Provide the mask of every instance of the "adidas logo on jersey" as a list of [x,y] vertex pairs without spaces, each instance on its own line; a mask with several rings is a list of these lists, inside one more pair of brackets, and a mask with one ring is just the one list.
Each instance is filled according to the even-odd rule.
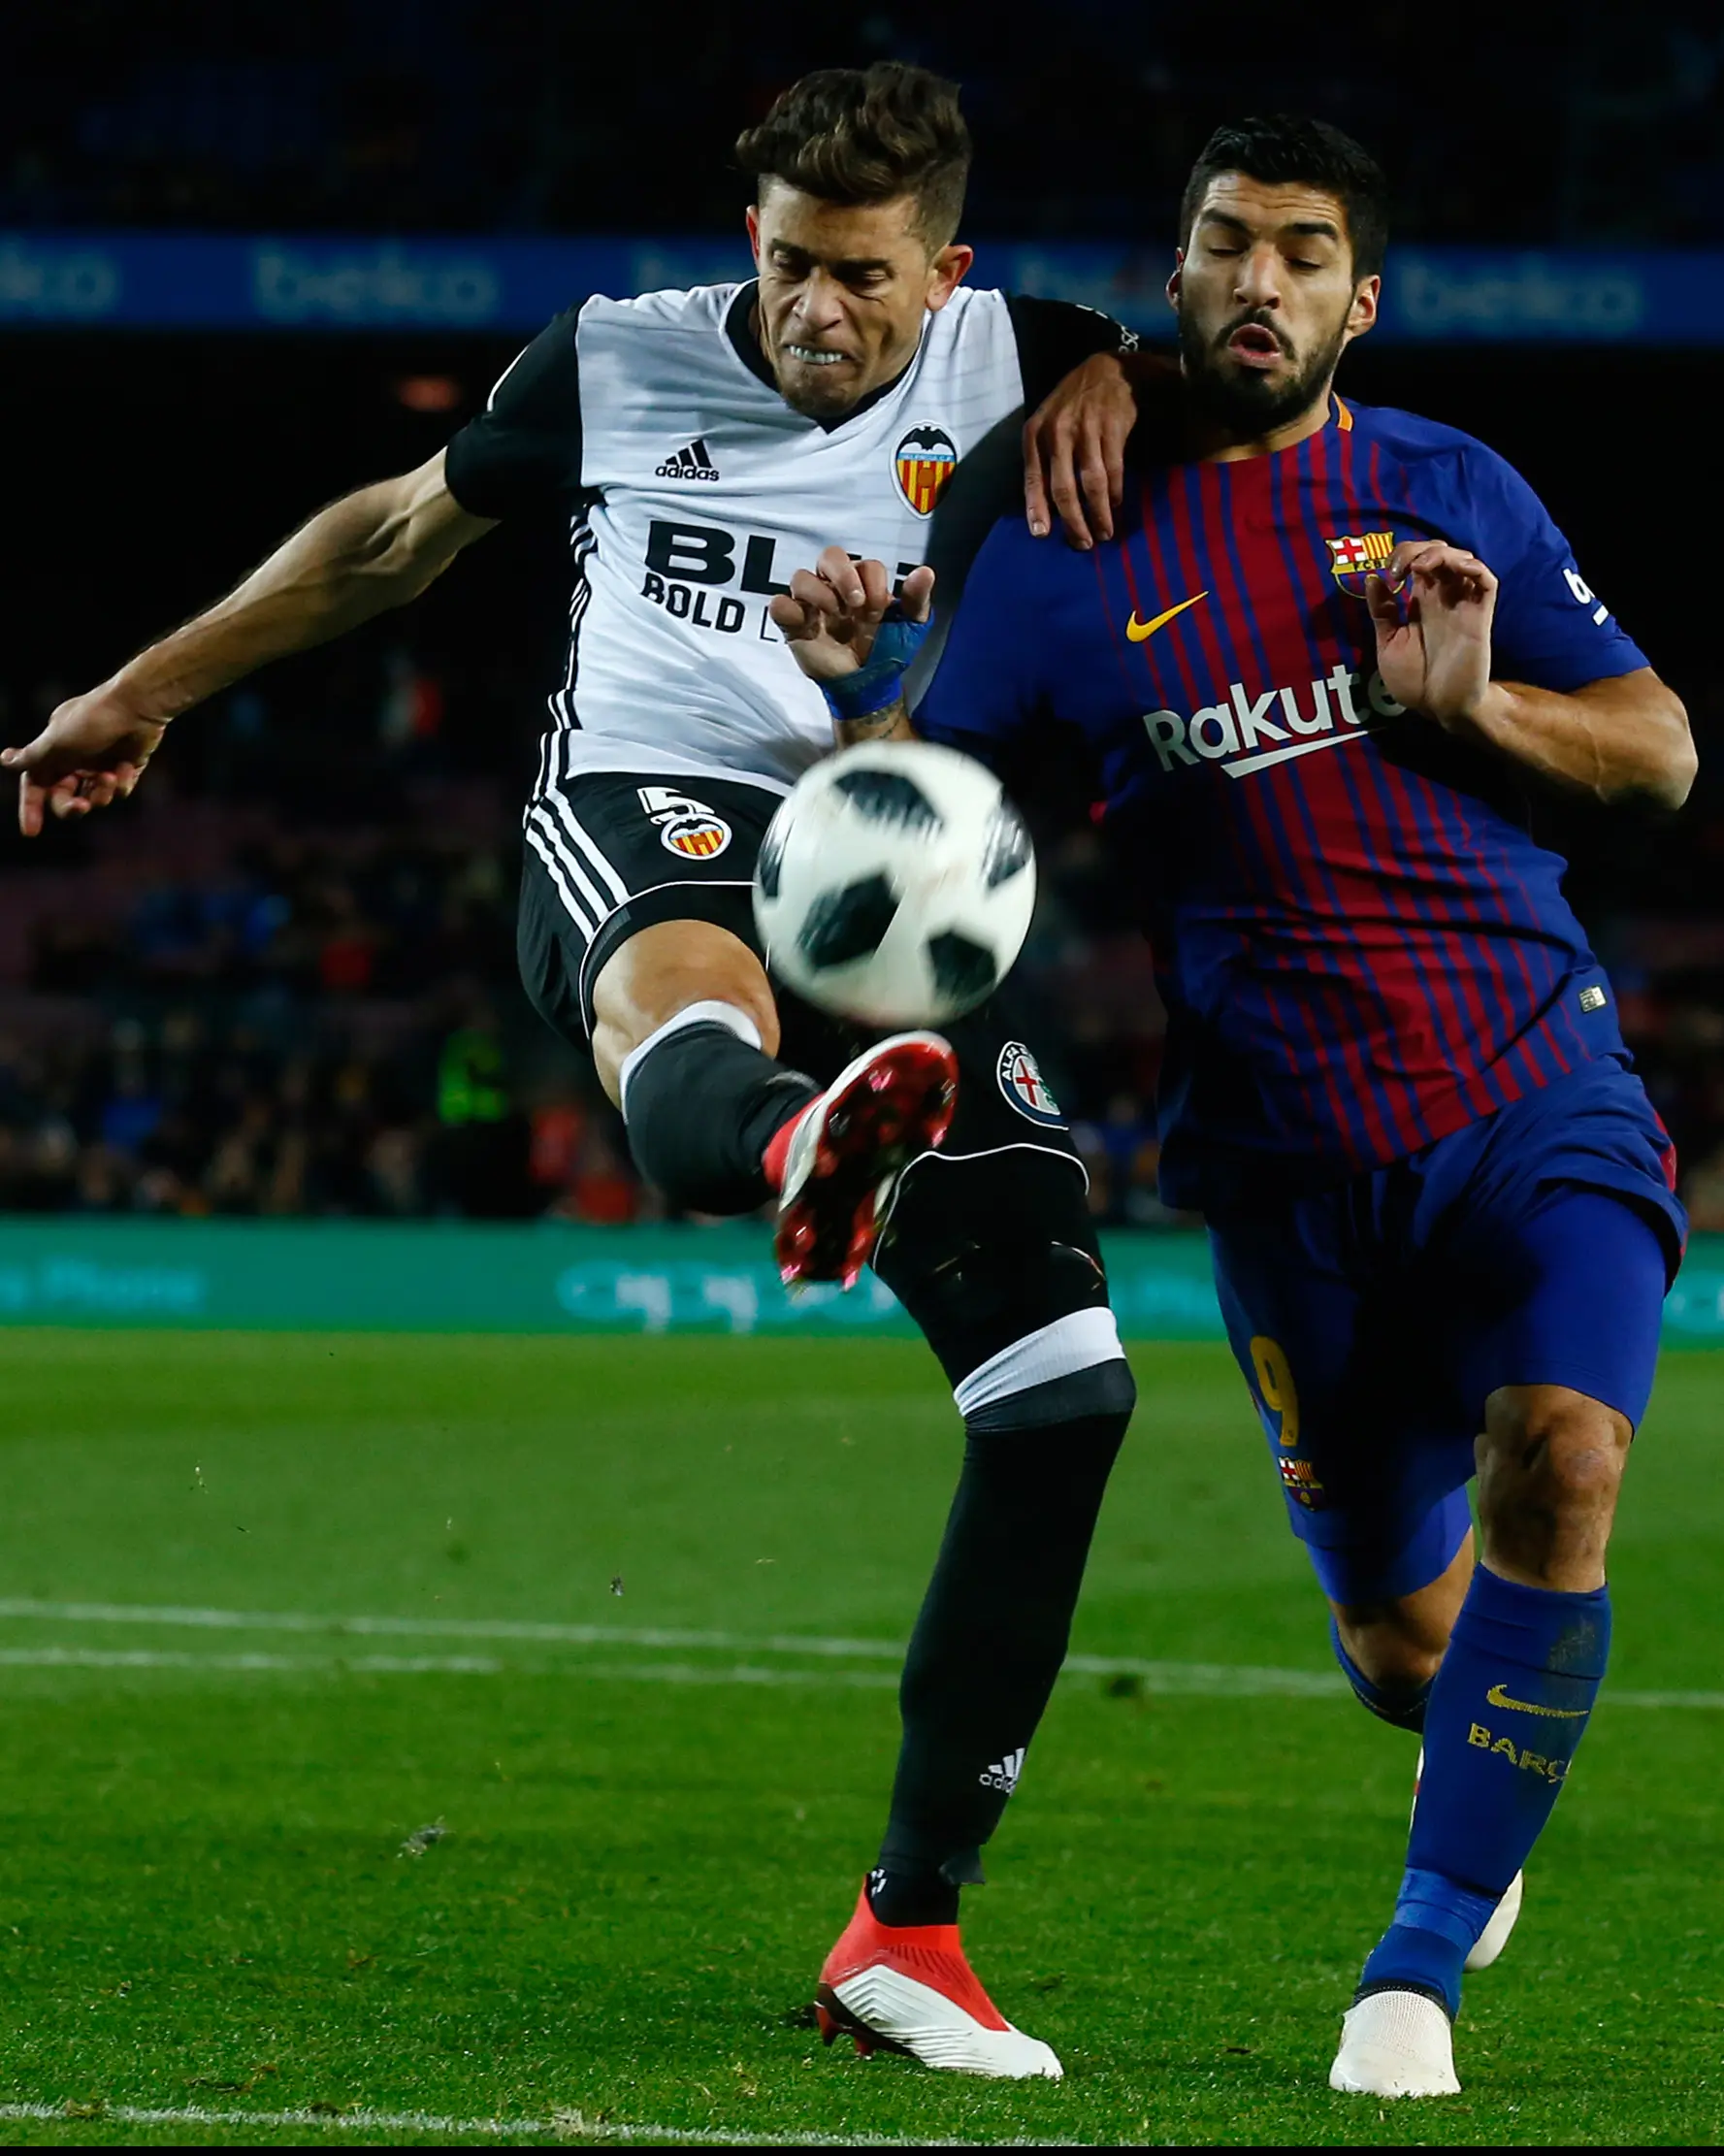
[[1012,1794],[1018,1782],[1025,1754],[1023,1747],[1008,1753],[999,1761],[982,1773],[978,1780],[981,1786],[996,1790],[1008,1795]]
[[656,468],[656,476],[679,480],[716,482],[720,475],[703,439],[698,438]]

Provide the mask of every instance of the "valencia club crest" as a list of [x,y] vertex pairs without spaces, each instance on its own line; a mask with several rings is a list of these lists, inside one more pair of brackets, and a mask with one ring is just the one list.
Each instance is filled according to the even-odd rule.
[[895,451],[895,474],[901,491],[910,507],[921,516],[929,516],[957,469],[958,450],[951,437],[939,427],[914,427],[902,437]]

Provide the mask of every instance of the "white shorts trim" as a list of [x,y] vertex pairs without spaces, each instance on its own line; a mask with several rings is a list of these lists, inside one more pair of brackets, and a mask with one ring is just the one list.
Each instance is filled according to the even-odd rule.
[[1114,1315],[1109,1308],[1092,1308],[1071,1313],[1009,1345],[973,1370],[954,1390],[954,1401],[964,1418],[1032,1387],[1124,1357]]

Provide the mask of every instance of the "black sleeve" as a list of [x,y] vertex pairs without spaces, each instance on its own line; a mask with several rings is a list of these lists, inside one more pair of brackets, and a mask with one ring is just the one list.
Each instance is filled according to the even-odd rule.
[[1137,335],[1101,311],[1074,303],[1007,294],[1007,306],[1016,336],[1024,382],[1025,408],[1032,411],[1067,374],[1095,353],[1134,350],[1138,343]]
[[564,504],[581,492],[581,421],[575,335],[578,308],[558,315],[518,356],[494,386],[485,408],[451,438],[445,452],[445,480],[456,501],[472,514],[494,518]]

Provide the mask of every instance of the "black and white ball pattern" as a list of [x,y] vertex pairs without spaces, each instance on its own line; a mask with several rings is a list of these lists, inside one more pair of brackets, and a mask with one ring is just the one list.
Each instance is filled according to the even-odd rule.
[[986,999],[1015,962],[1028,929],[1035,898],[1035,866],[1029,834],[992,774],[969,758],[930,743],[862,746],[841,752],[807,772],[775,814],[762,846],[755,873],[754,913],[773,972],[796,992],[826,1010],[881,1027],[930,1025],[954,1019]]

